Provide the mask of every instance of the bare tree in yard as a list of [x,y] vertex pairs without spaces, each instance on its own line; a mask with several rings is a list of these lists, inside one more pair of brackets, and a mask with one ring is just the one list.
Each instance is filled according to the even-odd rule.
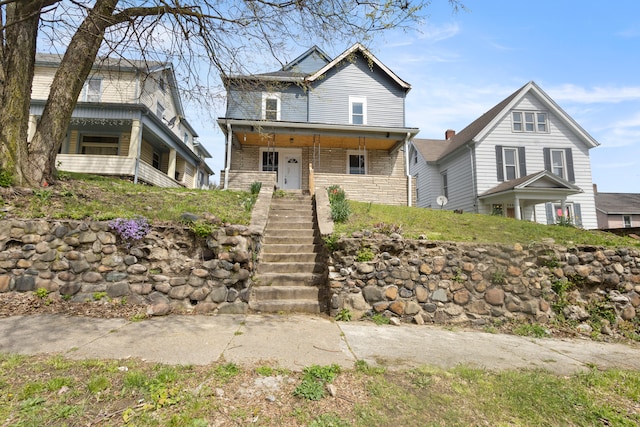
[[[113,56],[173,62],[182,72],[182,84],[200,93],[207,93],[209,77],[245,70],[246,61],[266,59],[266,55],[280,57],[289,43],[307,44],[320,42],[365,40],[377,31],[414,26],[419,20],[428,0],[209,0],[185,2],[178,0],[0,0],[0,169],[13,174],[14,184],[36,186],[55,179],[55,159],[66,133],[77,100],[97,58]],[[27,143],[29,111],[35,64],[36,50],[65,52],[50,88],[50,93],[32,139]],[[454,9],[459,6],[458,0],[448,0]],[[199,69],[203,62],[207,64],[208,69]]]

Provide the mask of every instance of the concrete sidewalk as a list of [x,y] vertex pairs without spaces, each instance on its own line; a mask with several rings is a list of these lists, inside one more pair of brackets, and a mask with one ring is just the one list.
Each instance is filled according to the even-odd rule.
[[131,357],[168,364],[207,364],[221,361],[232,362],[245,366],[262,363],[300,371],[306,366],[336,364],[352,369],[356,360],[398,369],[427,365],[449,368],[461,364],[489,369],[541,368],[560,374],[568,374],[595,366],[602,368],[640,369],[640,345],[598,343],[589,340],[539,339],[474,331],[452,331],[433,326],[404,325],[400,326],[378,326],[369,322],[336,322],[325,317],[301,315],[266,315],[168,316],[133,322],[122,319],[102,319],[56,315],[34,315],[0,318],[0,352],[24,354],[60,354],[74,359],[95,358],[119,359]]

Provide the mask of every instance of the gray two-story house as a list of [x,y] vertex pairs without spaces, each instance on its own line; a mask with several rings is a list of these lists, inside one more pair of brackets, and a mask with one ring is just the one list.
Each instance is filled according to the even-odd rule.
[[405,98],[411,87],[360,44],[355,44],[333,60],[315,46],[277,71],[263,74],[227,76],[223,78],[227,92],[226,116],[217,120],[226,137],[225,168],[221,175],[221,185],[225,188],[246,190],[256,181],[282,189],[314,192],[332,185],[341,185],[349,199],[400,205],[412,205],[415,189],[404,155],[412,138],[418,133],[418,129],[405,126]]

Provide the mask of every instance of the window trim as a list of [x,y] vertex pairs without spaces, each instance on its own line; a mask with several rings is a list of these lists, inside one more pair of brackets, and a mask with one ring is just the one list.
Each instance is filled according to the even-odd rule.
[[[86,79],[86,80],[83,86],[82,93],[82,98],[81,96],[83,102],[101,102],[102,90],[102,83],[103,79],[100,77],[90,77]],[[90,94],[89,89],[91,82],[98,82],[97,94]],[[90,97],[97,97],[97,100],[91,100]]]
[[[564,149],[557,149],[551,148],[549,152],[550,154],[550,168],[551,168],[550,172],[557,176],[567,180],[567,164],[566,153]],[[561,158],[562,162],[562,174],[555,173],[554,157],[554,153],[560,153]]]
[[[512,132],[517,133],[549,133],[549,116],[546,111],[528,110],[515,110],[511,112],[511,124]],[[532,115],[532,121],[527,121],[527,115]],[[527,129],[527,125],[531,125],[531,130]],[[544,128],[542,131],[540,128],[541,124]],[[540,118],[543,117],[544,119],[541,123]],[[520,118],[516,118],[517,114]]]
[[[368,155],[366,150],[347,150],[346,157],[346,174],[351,175],[368,175]],[[350,161],[351,156],[359,156],[357,155],[363,156],[364,168],[364,174],[356,174],[351,172]]]
[[156,104],[156,116],[161,119],[164,119],[164,114],[166,110],[166,109],[163,104],[159,101],[157,101]]
[[[354,125],[352,124],[359,125],[367,125],[368,120],[367,115],[367,98],[359,96],[349,96],[349,109],[348,114],[349,120],[349,124]],[[354,123],[353,119],[354,117],[353,108],[354,104],[359,104],[357,103],[362,103],[362,119],[363,123],[359,124],[360,123]]]
[[262,120],[269,120],[274,121],[271,119],[267,119],[267,100],[274,99],[276,100],[276,117],[275,121],[281,120],[281,93],[263,92],[262,95],[262,103],[261,116]]
[[[519,166],[520,162],[519,157],[519,151],[517,147],[502,147],[503,155],[503,171],[504,181],[508,181],[519,178],[520,176]],[[508,165],[506,160],[507,160],[506,151],[513,151],[514,163],[513,165]],[[507,171],[507,167],[514,167],[514,174],[513,178],[509,178]]]
[[441,172],[441,187],[442,195],[446,197],[447,199],[449,198],[448,187],[448,177],[447,170]]

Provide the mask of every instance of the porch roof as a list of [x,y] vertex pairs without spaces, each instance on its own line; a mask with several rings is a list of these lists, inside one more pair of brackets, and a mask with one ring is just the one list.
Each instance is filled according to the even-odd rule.
[[542,203],[564,199],[571,195],[582,193],[583,189],[548,171],[541,171],[523,177],[504,182],[488,190],[480,195],[478,199],[490,202],[495,201],[495,202],[518,198],[520,200],[528,200],[532,204]]
[[253,120],[224,118],[219,118],[217,122],[226,135],[230,129],[237,142],[243,145],[284,147],[301,147],[314,146],[314,142],[319,143],[322,147],[343,148],[357,148],[363,145],[368,149],[385,150],[390,151],[399,147],[407,138],[411,139],[419,132],[419,128],[370,126],[299,122]]

